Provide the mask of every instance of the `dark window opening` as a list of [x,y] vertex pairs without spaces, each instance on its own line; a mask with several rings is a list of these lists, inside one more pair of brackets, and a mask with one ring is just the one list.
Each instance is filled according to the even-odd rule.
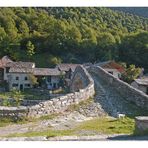
[[53,83],[53,87],[55,90],[56,86],[56,83]]
[[51,76],[48,76],[47,79],[48,82],[51,82]]
[[9,73],[9,69],[11,68],[7,67],[6,68],[6,73]]
[[20,90],[23,90],[23,84],[20,84]]
[[113,75],[113,72],[111,71],[109,71],[107,72]]
[[18,87],[18,84],[14,83],[11,85],[14,87]]
[[28,77],[25,77],[25,80],[28,80]]
[[19,80],[19,77],[17,75],[16,80]]
[[2,69],[0,69],[0,80],[3,80],[4,78],[4,70]]
[[30,87],[30,84],[25,84],[26,87]]

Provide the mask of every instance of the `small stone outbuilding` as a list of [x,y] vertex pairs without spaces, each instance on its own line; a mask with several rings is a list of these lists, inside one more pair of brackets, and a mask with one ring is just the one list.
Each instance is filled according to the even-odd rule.
[[142,91],[147,94],[148,94],[148,76],[143,76],[143,77],[136,79],[131,83],[132,86]]

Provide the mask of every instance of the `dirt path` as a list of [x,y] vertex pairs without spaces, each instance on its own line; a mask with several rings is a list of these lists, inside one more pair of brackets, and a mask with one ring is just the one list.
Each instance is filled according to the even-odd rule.
[[73,112],[65,115],[60,115],[59,117],[55,117],[54,119],[45,120],[34,122],[29,123],[25,124],[17,124],[11,125],[4,127],[0,127],[0,136],[6,136],[10,134],[20,133],[24,133],[34,131],[43,131],[48,129],[57,130],[64,130],[73,128],[79,124],[81,122],[92,119],[94,117],[87,117],[83,115],[76,111]]

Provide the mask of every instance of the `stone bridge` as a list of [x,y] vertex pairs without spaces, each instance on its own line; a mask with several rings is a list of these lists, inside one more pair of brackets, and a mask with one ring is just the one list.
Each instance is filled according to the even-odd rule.
[[92,77],[95,83],[95,90],[96,94],[95,97],[96,103],[102,107],[102,109],[110,115],[116,117],[120,114],[132,115],[138,113],[136,112],[142,108],[142,109],[147,110],[148,108],[148,96],[141,91],[138,90],[134,88],[128,84],[116,78],[111,74],[110,74],[101,68],[101,67],[92,66],[88,68],[88,70]]

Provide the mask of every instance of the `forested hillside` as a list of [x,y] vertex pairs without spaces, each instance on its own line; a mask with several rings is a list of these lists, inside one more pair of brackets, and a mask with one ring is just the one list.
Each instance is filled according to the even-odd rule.
[[111,7],[111,9],[116,10],[117,10],[129,13],[137,15],[144,17],[147,17],[148,19],[148,7]]
[[35,61],[38,65],[43,66],[51,66],[55,63],[61,62],[71,62],[75,63],[92,62],[98,61],[109,60],[113,59],[119,61],[126,62],[130,64],[132,63],[143,67],[148,68],[148,64],[147,60],[148,54],[148,19],[144,18],[134,15],[127,14],[123,12],[117,12],[112,10],[108,8],[0,8],[0,56],[7,55],[11,56],[15,60],[26,60]]

